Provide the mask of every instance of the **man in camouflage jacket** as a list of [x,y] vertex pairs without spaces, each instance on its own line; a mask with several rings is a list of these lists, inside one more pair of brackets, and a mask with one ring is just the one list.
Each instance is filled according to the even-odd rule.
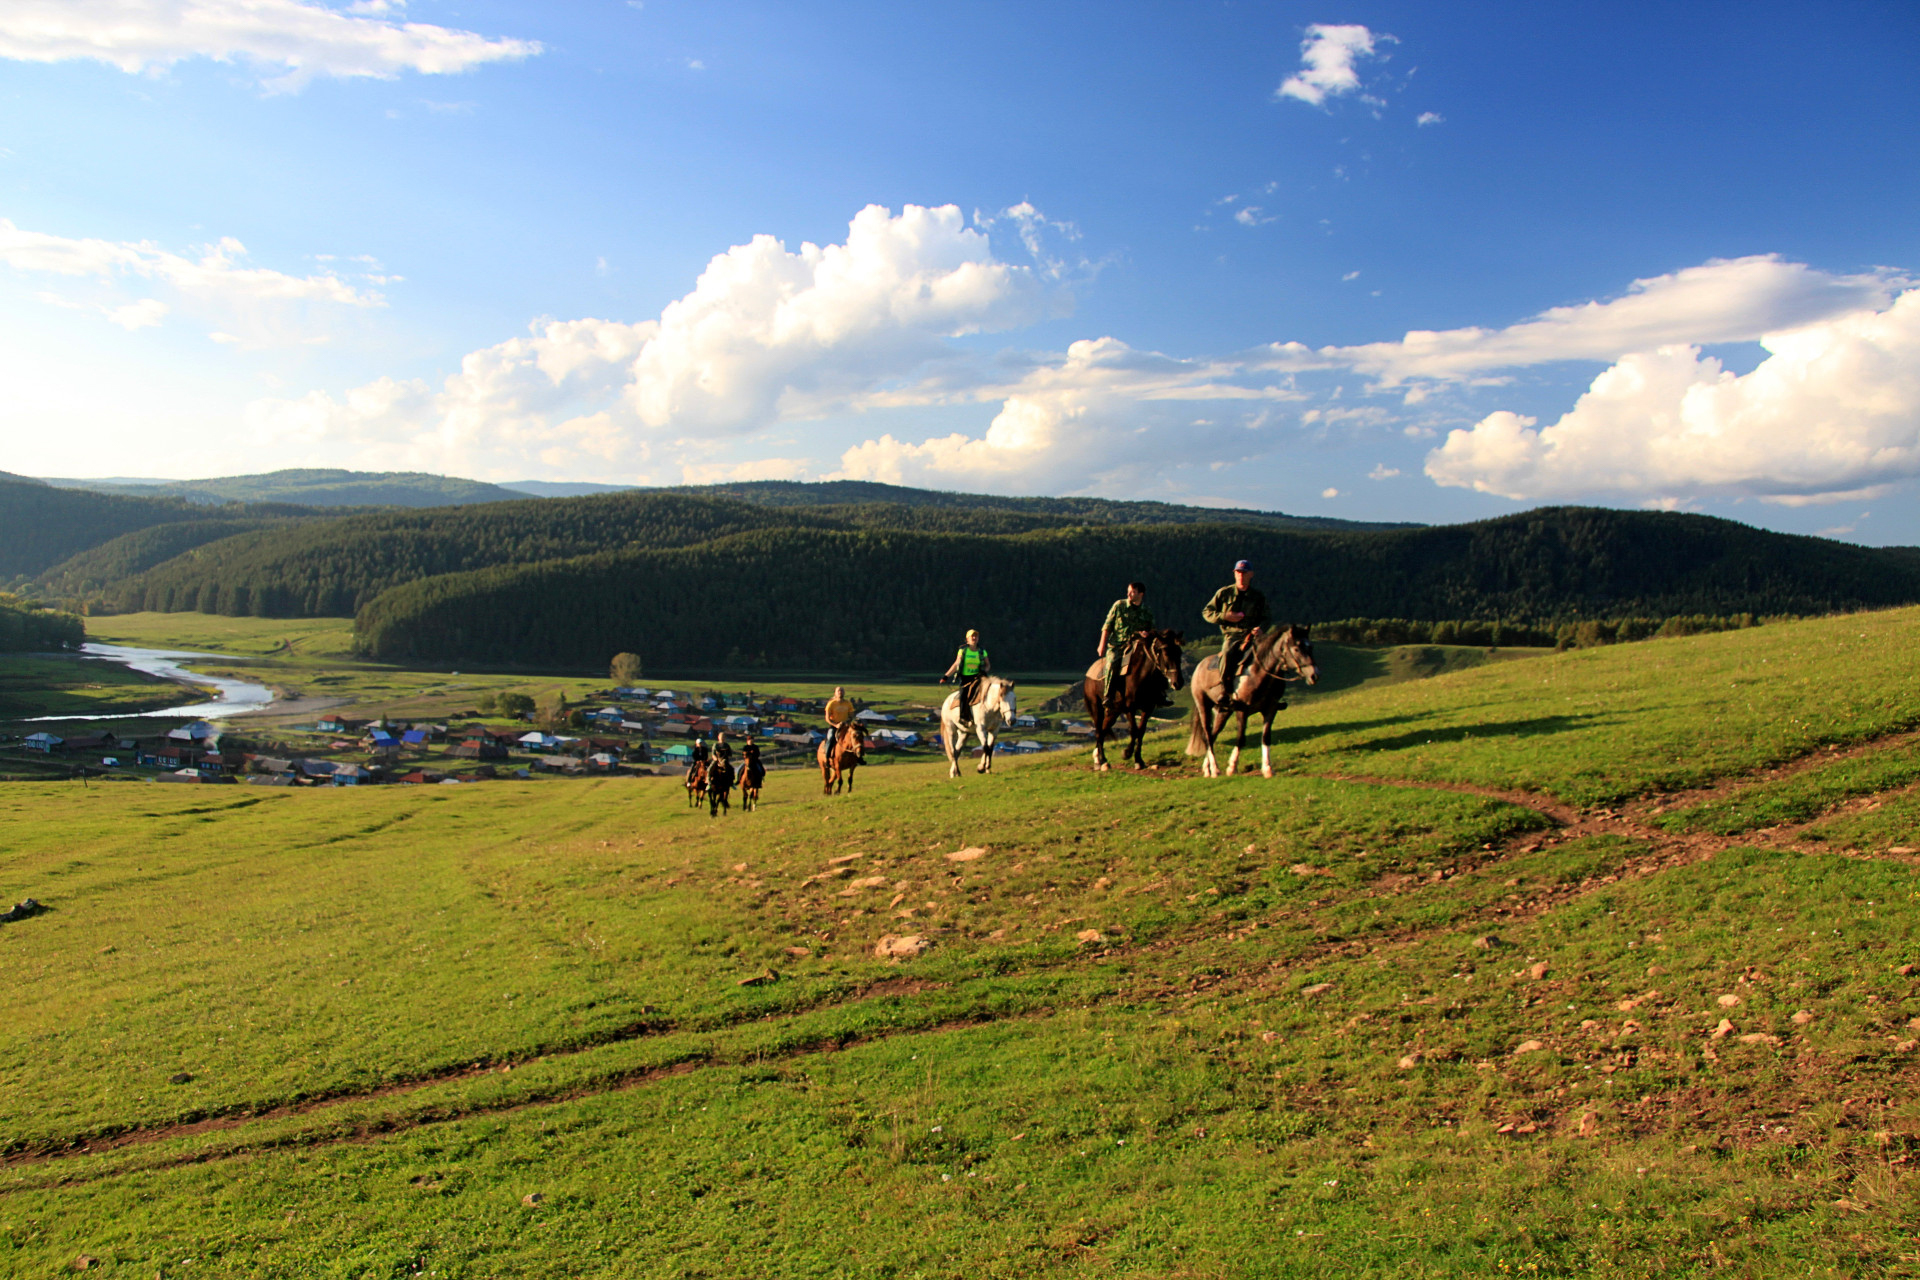
[[1154,617],[1144,603],[1145,584],[1138,582],[1128,583],[1125,597],[1114,602],[1103,622],[1096,654],[1105,658],[1102,702],[1110,712],[1117,708],[1121,699],[1127,647],[1136,636],[1155,629]]
[[1222,632],[1221,671],[1223,698],[1232,699],[1239,667],[1251,643],[1271,620],[1267,603],[1263,594],[1252,587],[1252,562],[1242,559],[1234,567],[1234,584],[1218,589],[1203,610],[1203,619],[1218,626]]

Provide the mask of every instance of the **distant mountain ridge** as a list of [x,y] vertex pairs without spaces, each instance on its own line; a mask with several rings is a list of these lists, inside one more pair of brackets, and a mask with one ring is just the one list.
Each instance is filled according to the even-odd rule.
[[521,493],[490,483],[425,473],[360,471],[308,468],[209,479],[153,482],[122,478],[91,480],[49,478],[44,482],[55,487],[141,497],[173,497],[204,504],[247,502],[291,503],[320,507],[400,506],[405,507],[433,507],[511,500],[523,497]]

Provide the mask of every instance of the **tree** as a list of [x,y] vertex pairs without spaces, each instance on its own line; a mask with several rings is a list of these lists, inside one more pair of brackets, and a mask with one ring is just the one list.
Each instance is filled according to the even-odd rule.
[[631,686],[643,676],[643,666],[641,656],[632,652],[620,652],[613,657],[610,669],[610,678],[616,686]]
[[523,693],[510,692],[500,694],[497,699],[497,705],[501,714],[508,717],[517,718],[535,709],[535,702],[533,698]]

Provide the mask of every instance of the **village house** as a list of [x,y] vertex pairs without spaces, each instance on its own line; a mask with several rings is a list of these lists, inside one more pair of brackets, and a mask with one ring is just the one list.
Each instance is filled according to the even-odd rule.
[[65,747],[64,739],[43,731],[26,736],[22,745],[28,750],[46,754],[50,754],[63,751]]

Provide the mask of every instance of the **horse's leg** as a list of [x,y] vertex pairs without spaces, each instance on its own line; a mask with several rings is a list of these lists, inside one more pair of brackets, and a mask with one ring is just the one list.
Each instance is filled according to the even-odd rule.
[[1128,754],[1136,768],[1145,768],[1142,747],[1147,723],[1146,713],[1129,710],[1128,715],[1128,723],[1130,738]]
[[1207,749],[1202,764],[1203,777],[1217,777],[1221,774],[1215,751],[1215,745],[1221,728],[1224,728],[1224,718],[1219,728],[1214,727],[1212,698],[1203,692],[1196,710],[1204,727]]
[[1247,720],[1247,711],[1243,709],[1238,712],[1236,743],[1232,750],[1226,772],[1230,776],[1236,773],[1243,746]]
[[997,740],[996,733],[986,728],[983,723],[980,730],[983,744],[983,754],[979,772],[984,773],[991,772],[994,748]]
[[1261,740],[1261,756],[1262,760],[1261,771],[1263,777],[1270,779],[1273,775],[1270,753],[1270,739],[1271,729],[1275,712],[1270,708],[1265,711],[1264,716]]

